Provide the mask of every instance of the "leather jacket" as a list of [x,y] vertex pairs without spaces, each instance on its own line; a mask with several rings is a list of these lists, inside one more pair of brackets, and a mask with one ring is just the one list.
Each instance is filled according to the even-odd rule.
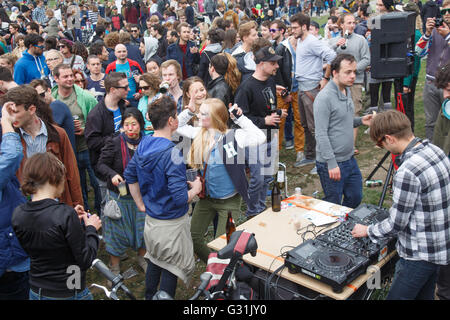
[[99,240],[96,229],[92,226],[85,227],[80,221],[78,216],[74,209],[64,204],[51,199],[44,199],[37,201],[24,203],[15,209],[12,218],[12,226],[21,245],[30,258],[30,266],[29,279],[31,288],[40,288],[44,291],[43,295],[54,297],[69,297],[74,295],[74,290],[70,290],[67,285],[68,278],[75,273],[68,267],[75,266],[80,268],[80,288],[76,291],[81,292],[86,286],[86,271],[96,257],[99,244]]
[[286,39],[277,46],[275,51],[277,55],[284,57],[278,61],[279,67],[275,76],[275,80],[276,84],[285,87],[290,93],[292,85],[292,56],[286,44],[288,40]]
[[223,101],[226,107],[228,108],[229,104],[230,103],[234,103],[234,96],[230,87],[226,82],[223,76],[219,76],[217,79],[210,81],[210,82],[207,87],[208,94],[209,94],[211,98],[217,98]]

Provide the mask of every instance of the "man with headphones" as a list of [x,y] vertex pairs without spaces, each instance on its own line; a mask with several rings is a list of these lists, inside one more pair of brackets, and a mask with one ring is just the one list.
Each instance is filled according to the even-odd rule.
[[388,300],[434,300],[435,289],[439,268],[450,264],[450,159],[440,148],[432,144],[427,140],[421,140],[413,135],[410,121],[405,114],[394,110],[390,110],[375,116],[372,120],[370,130],[370,137],[379,146],[384,148],[396,156],[396,162],[398,169],[393,178],[393,202],[389,212],[389,217],[378,223],[367,226],[356,224],[352,232],[353,237],[368,237],[374,242],[387,237],[398,236],[396,248],[400,258],[397,263],[394,278],[387,297]]

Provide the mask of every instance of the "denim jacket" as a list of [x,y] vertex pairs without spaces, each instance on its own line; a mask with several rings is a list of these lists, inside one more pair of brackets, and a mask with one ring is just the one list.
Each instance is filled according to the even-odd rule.
[[26,202],[19,189],[19,184],[15,174],[20,165],[23,155],[23,149],[19,134],[15,133],[5,133],[2,137],[0,149],[0,277],[7,270],[21,263],[29,257],[21,247],[16,237],[11,225],[11,219],[13,211],[19,204]]

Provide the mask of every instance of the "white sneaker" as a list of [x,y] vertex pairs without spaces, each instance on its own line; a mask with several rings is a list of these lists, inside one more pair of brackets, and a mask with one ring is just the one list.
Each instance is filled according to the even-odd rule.
[[317,174],[317,168],[315,165],[314,167],[310,172],[310,174],[315,175]]
[[297,151],[296,162],[299,162],[305,158],[304,153],[305,152],[300,151],[298,153]]

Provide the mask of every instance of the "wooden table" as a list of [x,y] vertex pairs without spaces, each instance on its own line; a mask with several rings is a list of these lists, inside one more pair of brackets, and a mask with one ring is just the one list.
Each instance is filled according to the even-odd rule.
[[[297,234],[296,220],[300,222],[300,228],[303,228],[312,223],[303,217],[304,213],[324,212],[313,208],[325,205],[332,205],[321,200],[315,199],[308,197],[303,197],[304,201],[297,202],[297,205],[284,209],[279,212],[274,212],[270,209],[268,209],[257,216],[243,223],[236,228],[238,230],[246,230],[255,234],[258,245],[257,255],[253,258],[249,253],[243,257],[244,261],[266,271],[273,272],[284,264],[284,259],[280,256],[284,253],[289,251],[303,242],[301,233]],[[285,268],[281,274],[281,277],[334,299],[341,300],[348,299],[360,287],[368,280],[371,274],[366,272],[358,277],[352,282],[344,287],[342,293],[337,293],[332,290],[331,286],[300,273],[292,274]],[[225,234],[208,243],[208,247],[217,251],[223,248],[226,244]],[[397,253],[393,251],[375,265],[380,269],[387,262]],[[337,226],[341,222],[337,222],[325,227],[316,227],[316,230],[324,231]],[[348,213],[353,209],[340,206],[333,205],[334,209],[342,210]],[[305,240],[311,239],[314,235],[305,233]]]

